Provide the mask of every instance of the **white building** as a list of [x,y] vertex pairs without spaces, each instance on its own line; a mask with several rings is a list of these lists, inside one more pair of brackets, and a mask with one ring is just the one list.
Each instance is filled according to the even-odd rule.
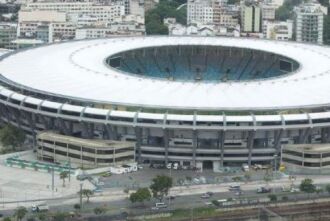
[[275,20],[275,15],[276,7],[275,5],[267,4],[263,4],[261,8],[262,10],[262,20]]
[[257,33],[261,32],[261,9],[260,5],[256,2],[252,1],[243,1],[241,5],[241,24],[242,32],[249,33]]
[[321,5],[320,4],[312,3],[307,3],[299,6],[295,8],[295,29],[296,41],[301,42],[308,42],[322,44],[323,42],[323,17],[324,17]]
[[278,8],[283,5],[283,4],[285,0],[264,0],[265,5],[266,4],[270,4],[273,5],[277,8]]
[[112,22],[116,18],[121,16],[125,14],[124,7],[125,6],[117,4],[105,5],[98,4],[91,2],[73,2],[75,3],[67,2],[44,2],[40,3],[35,1],[34,3],[30,3],[25,6],[24,9],[38,10],[55,11],[66,12],[69,16],[79,15],[88,15],[95,16],[99,21]]
[[42,10],[34,10],[28,9],[30,10],[20,10],[18,13],[18,22],[62,22],[66,22],[66,14],[67,13],[58,11]]
[[293,35],[293,22],[292,20],[289,20],[285,21],[265,21],[263,22],[264,36],[265,38],[275,40],[291,40]]
[[187,5],[187,24],[199,23],[206,24],[213,23],[213,13],[212,0],[188,0]]
[[119,18],[116,18],[115,21],[110,24],[106,26],[91,26],[81,27],[76,30],[75,34],[75,38],[78,39],[103,38],[112,37],[112,36],[119,35],[130,36],[135,35],[139,36],[140,35],[144,35],[145,33],[144,17],[139,16],[135,15],[126,15]]

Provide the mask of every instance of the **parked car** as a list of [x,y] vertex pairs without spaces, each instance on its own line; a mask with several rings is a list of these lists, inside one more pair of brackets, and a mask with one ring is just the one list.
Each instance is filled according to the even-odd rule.
[[203,193],[200,197],[200,198],[205,199],[207,199],[211,197],[212,196],[207,193]]
[[271,188],[265,187],[260,187],[257,189],[257,193],[267,193],[271,192]]
[[240,185],[233,185],[229,186],[229,191],[236,191],[240,190]]
[[167,205],[165,203],[161,202],[157,203],[156,203],[154,207],[150,208],[153,210],[158,210],[163,208],[167,208]]

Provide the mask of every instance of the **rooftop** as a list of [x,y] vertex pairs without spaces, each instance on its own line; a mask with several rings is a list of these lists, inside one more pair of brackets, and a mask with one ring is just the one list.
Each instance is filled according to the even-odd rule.
[[[330,79],[330,48],[324,46],[278,41],[259,40],[255,39],[207,37],[158,37],[135,37],[74,41],[42,46],[12,54],[0,61],[0,72],[4,77],[29,90],[36,90],[71,98],[89,101],[122,105],[161,108],[209,110],[266,110],[308,108],[326,106],[330,106],[330,89],[329,85]],[[294,73],[280,77],[246,82],[222,82],[212,83],[190,82],[175,82],[164,80],[133,76],[110,68],[105,63],[105,59],[110,56],[124,51],[147,47],[164,46],[178,46],[180,45],[202,45],[247,48],[265,51],[294,59],[300,64],[300,68]]]

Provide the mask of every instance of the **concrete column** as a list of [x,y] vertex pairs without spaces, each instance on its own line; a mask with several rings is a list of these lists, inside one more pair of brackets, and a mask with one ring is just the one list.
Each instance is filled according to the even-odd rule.
[[274,148],[276,151],[277,156],[281,151],[280,149],[281,147],[281,139],[283,136],[284,131],[282,130],[280,130],[276,132],[274,136]]
[[163,132],[164,142],[165,158],[165,164],[169,163],[168,162],[168,156],[169,140],[169,133],[168,129],[164,129]]
[[225,131],[220,131],[218,135],[218,140],[220,152],[220,166],[223,167],[224,163],[224,149],[225,135]]
[[193,162],[193,166],[196,166],[196,151],[198,147],[198,132],[197,130],[193,130],[193,160],[192,158]]
[[326,132],[327,128],[321,128],[321,143],[326,143],[327,141],[327,130]]
[[247,143],[247,147],[249,152],[248,153],[248,165],[251,166],[252,162],[251,164],[252,160],[252,151],[254,143],[255,131],[249,131],[248,134]]
[[142,159],[141,158],[142,153],[141,149],[142,141],[142,128],[135,127],[136,143],[137,157],[137,161],[140,163]]

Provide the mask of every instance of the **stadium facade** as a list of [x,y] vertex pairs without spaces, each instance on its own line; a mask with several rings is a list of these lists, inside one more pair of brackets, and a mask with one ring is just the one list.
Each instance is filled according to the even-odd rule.
[[1,79],[0,96],[1,120],[22,128],[34,140],[39,131],[54,131],[65,135],[91,139],[106,139],[136,142],[136,154],[138,161],[179,162],[184,165],[188,165],[218,168],[222,166],[273,162],[275,156],[280,154],[282,144],[330,143],[330,48],[306,44],[248,39],[201,37],[132,37],[122,38],[76,41],[43,46],[5,54],[1,57],[0,66]]

